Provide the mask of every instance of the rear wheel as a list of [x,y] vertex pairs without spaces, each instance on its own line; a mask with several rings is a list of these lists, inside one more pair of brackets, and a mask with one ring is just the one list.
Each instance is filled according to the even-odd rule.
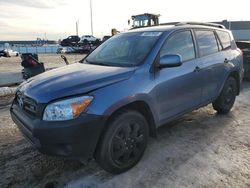
[[97,151],[96,158],[97,161],[102,168],[111,173],[116,174],[121,173],[133,167],[141,158],[145,150],[147,144],[148,136],[148,124],[146,120],[143,115],[136,111],[129,110],[119,114],[114,117],[111,121],[108,129],[103,136]]
[[233,106],[234,104],[237,92],[237,83],[235,78],[231,77],[229,77],[226,82],[220,95],[212,104],[213,104],[213,108],[219,113],[221,114],[225,114],[229,112]]

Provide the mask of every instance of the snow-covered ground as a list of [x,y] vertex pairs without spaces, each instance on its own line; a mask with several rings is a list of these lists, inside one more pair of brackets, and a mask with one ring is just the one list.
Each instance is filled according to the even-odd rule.
[[217,115],[210,105],[201,109],[188,114],[182,118],[162,127],[158,131],[158,135],[157,139],[151,138],[143,159],[134,168],[127,172],[119,175],[112,175],[102,170],[93,160],[85,167],[77,161],[71,161],[43,155],[36,151],[29,142],[25,140],[11,120],[8,107],[0,108],[0,187],[91,187],[130,188],[134,187],[138,188],[167,187],[175,188],[186,187],[243,187],[250,188],[250,82],[243,83],[244,89],[238,98],[232,111],[227,115]]

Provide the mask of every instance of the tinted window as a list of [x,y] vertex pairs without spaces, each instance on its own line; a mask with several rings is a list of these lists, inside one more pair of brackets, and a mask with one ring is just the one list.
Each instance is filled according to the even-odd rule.
[[170,54],[178,54],[182,57],[182,61],[186,61],[195,58],[195,52],[192,35],[190,31],[182,31],[184,32],[179,32],[175,34],[168,39],[161,50],[160,56],[162,57],[162,56]]
[[231,39],[229,33],[224,31],[216,31],[222,44],[223,48],[223,49],[227,49],[227,48],[231,47]]
[[216,39],[213,31],[201,30],[196,30],[195,32],[197,39],[198,44],[201,57],[202,56],[204,56],[218,52],[218,48]]

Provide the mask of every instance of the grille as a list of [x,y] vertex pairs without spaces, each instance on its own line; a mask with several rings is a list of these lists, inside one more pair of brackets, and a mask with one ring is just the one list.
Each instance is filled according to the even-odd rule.
[[21,92],[17,92],[16,98],[20,108],[22,109],[29,114],[33,115],[34,116],[36,115],[37,111],[37,106],[36,102],[32,99],[28,97],[23,95]]

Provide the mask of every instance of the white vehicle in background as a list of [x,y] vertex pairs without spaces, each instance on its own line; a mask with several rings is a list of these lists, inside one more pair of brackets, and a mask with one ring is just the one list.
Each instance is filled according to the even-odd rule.
[[3,54],[4,57],[15,57],[19,56],[19,52],[15,51],[14,51],[11,49],[5,49],[0,52],[2,54]]
[[75,51],[71,48],[67,47],[59,47],[57,50],[57,54],[63,54],[68,53],[72,53]]
[[83,35],[81,38],[80,43],[82,43],[86,41],[90,42],[94,42],[98,40],[101,40],[91,35]]

